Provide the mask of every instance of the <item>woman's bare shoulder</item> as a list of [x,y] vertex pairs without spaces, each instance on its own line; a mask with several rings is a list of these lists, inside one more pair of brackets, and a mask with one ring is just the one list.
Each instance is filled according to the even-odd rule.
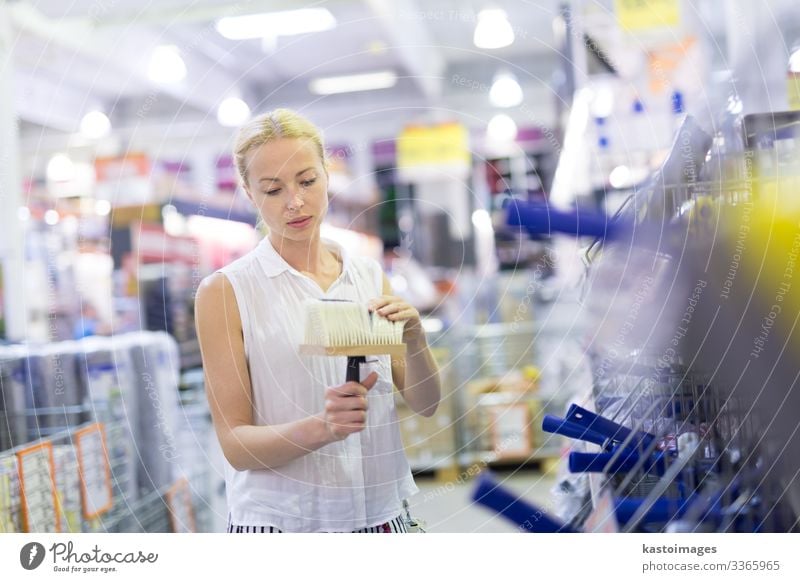
[[239,321],[238,305],[233,286],[227,276],[221,272],[216,272],[203,279],[198,287],[195,298],[196,315],[210,322],[218,320],[230,321],[231,316]]
[[233,288],[231,283],[227,276],[218,271],[207,276],[201,281],[197,289],[196,295],[198,300],[202,298],[211,301],[223,300],[226,293],[233,293]]

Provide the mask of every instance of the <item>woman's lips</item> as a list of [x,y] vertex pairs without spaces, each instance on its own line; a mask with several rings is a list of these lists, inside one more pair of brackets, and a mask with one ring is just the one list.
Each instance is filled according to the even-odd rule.
[[296,219],[286,224],[291,228],[298,229],[304,228],[311,223],[312,217],[309,216],[297,219]]

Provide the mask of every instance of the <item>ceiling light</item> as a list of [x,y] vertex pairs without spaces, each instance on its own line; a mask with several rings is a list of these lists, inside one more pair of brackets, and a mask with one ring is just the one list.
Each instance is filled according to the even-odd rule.
[[172,45],[162,45],[155,48],[150,59],[148,71],[148,75],[151,80],[157,83],[164,84],[168,84],[180,82],[186,77],[187,71],[187,67],[176,46]]
[[216,28],[221,35],[231,40],[239,40],[261,38],[268,36],[285,36],[324,31],[336,27],[336,21],[330,11],[324,8],[302,9],[222,18],[216,24]]
[[386,70],[377,72],[343,76],[319,78],[312,80],[309,84],[309,90],[313,93],[319,95],[324,95],[380,89],[392,87],[397,83],[397,75],[392,71]]
[[52,182],[67,182],[71,180],[75,177],[75,167],[71,159],[66,154],[60,153],[54,155],[49,161],[47,165],[46,172],[47,179]]
[[515,38],[513,29],[507,18],[505,11],[500,9],[486,9],[479,12],[478,17],[478,21],[475,28],[473,40],[476,47],[484,49],[495,49],[504,47],[513,43]]
[[106,216],[110,213],[111,209],[111,205],[109,201],[100,199],[96,201],[94,205],[94,210],[96,215],[101,216]]
[[523,102],[523,92],[517,80],[511,73],[504,72],[498,74],[495,78],[489,93],[490,100],[493,106],[506,108],[518,106]]
[[53,226],[59,223],[60,217],[59,213],[55,209],[50,209],[45,212],[44,217],[46,224]]
[[89,139],[98,139],[107,135],[111,129],[111,124],[109,119],[103,112],[94,110],[87,113],[82,119],[80,125],[80,133],[85,137]]
[[497,142],[506,142],[514,140],[517,134],[517,127],[514,121],[506,114],[497,114],[489,122],[487,128],[487,134],[490,140]]
[[217,111],[217,120],[222,126],[229,127],[237,127],[243,124],[249,119],[251,111],[247,103],[237,97],[228,97],[221,102]]
[[789,68],[790,72],[795,73],[800,73],[800,48],[799,48],[793,52],[790,57],[789,62]]

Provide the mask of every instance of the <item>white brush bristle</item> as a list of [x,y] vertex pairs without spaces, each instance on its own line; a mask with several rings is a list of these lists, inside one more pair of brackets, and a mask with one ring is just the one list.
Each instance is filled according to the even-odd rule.
[[359,345],[395,345],[402,344],[404,322],[392,322],[378,315],[370,314],[366,305],[347,301],[330,301],[308,300],[305,304],[306,317],[304,343],[311,346],[339,347]]

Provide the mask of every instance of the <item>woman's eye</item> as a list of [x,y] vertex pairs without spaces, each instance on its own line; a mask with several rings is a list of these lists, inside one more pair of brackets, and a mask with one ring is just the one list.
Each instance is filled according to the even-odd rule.
[[269,195],[275,195],[279,193],[280,192],[280,188],[276,188],[278,189],[274,189],[266,191],[266,194]]
[[311,179],[307,180],[306,180],[301,183],[303,186],[307,188],[314,184],[316,182],[316,178]]

